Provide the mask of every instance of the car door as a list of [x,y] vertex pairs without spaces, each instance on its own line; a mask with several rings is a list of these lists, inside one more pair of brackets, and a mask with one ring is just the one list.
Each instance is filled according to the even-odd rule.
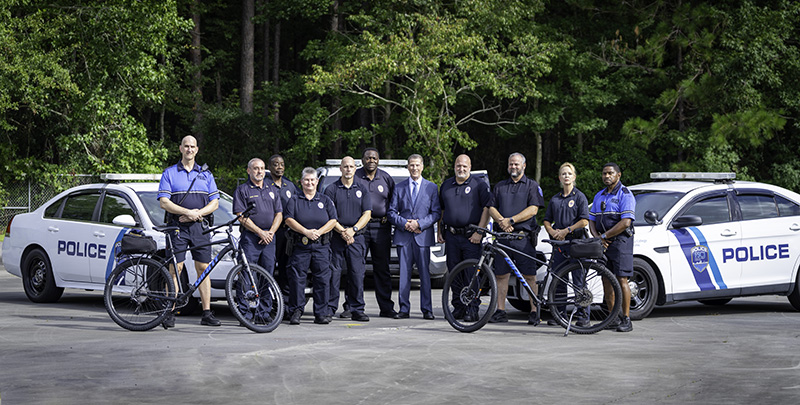
[[102,197],[97,220],[93,225],[91,235],[98,248],[94,255],[88,257],[92,283],[104,284],[107,276],[113,269],[115,262],[114,248],[117,242],[121,241],[122,236],[126,231],[125,227],[113,224],[113,219],[119,215],[130,215],[136,220],[137,224],[141,224],[141,220],[133,208],[133,205],[123,192],[113,190],[106,190]]
[[672,273],[673,295],[676,300],[696,299],[737,294],[740,283],[741,263],[734,258],[725,256],[726,252],[737,249],[740,245],[741,235],[741,223],[735,220],[732,210],[732,198],[729,191],[717,191],[694,198],[680,212],[678,216],[695,215],[702,218],[702,225],[670,230],[671,234],[669,250]]
[[74,282],[90,282],[89,259],[89,251],[96,252],[97,246],[92,246],[94,239],[92,235],[92,220],[100,195],[100,190],[85,190],[68,195],[62,206],[54,217],[44,217],[43,222],[44,229],[42,242],[51,260],[54,274],[62,280]]
[[800,207],[794,202],[765,190],[743,190],[738,192],[736,197],[742,218],[742,229],[743,233],[742,244],[733,254],[735,259],[742,263],[742,288],[749,293],[761,294],[775,292],[786,292],[791,285],[794,267],[800,253]]

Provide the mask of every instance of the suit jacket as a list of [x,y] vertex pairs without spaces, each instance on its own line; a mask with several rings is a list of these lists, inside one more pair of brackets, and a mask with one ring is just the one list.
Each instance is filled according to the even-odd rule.
[[[429,247],[435,245],[435,234],[433,225],[441,218],[441,210],[438,195],[438,188],[434,183],[421,178],[416,204],[412,203],[411,194],[411,177],[396,185],[391,200],[388,213],[389,221],[395,226],[394,243],[400,246],[408,244],[413,238],[419,246],[425,246]],[[423,231],[419,234],[406,231],[404,227],[408,219],[416,219]]]

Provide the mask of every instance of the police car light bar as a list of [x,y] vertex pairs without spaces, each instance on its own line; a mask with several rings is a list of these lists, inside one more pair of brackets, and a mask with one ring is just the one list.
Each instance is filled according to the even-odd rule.
[[160,181],[161,178],[161,174],[143,174],[129,173],[125,174],[121,173],[104,173],[100,175],[101,180],[106,181]]
[[651,179],[658,180],[688,180],[721,181],[731,181],[735,179],[736,174],[731,172],[654,172],[650,174]]

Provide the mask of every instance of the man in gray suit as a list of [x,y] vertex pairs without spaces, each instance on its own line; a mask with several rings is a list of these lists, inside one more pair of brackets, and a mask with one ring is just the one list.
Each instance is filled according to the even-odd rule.
[[398,247],[398,254],[400,262],[399,294],[400,310],[395,319],[409,318],[411,278],[413,263],[418,267],[420,282],[420,306],[424,319],[434,320],[432,308],[430,275],[429,270],[430,248],[435,242],[434,224],[440,219],[441,211],[438,196],[438,187],[433,183],[422,178],[423,157],[413,153],[408,159],[409,178],[395,186],[388,213],[389,220],[395,227],[394,242]]

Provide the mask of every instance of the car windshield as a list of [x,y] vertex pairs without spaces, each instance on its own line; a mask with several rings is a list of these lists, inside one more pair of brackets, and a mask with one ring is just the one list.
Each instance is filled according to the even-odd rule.
[[636,200],[635,220],[634,223],[635,226],[647,226],[652,225],[645,222],[644,215],[646,211],[651,210],[656,212],[658,219],[662,219],[669,209],[673,207],[675,203],[683,197],[686,193],[671,191],[639,190],[633,190]]
[[[137,191],[137,194],[141,200],[152,222],[157,226],[164,226],[164,211],[156,198],[158,191]],[[220,192],[219,207],[214,213],[215,224],[223,224],[233,219],[232,208],[232,197],[224,192]]]

